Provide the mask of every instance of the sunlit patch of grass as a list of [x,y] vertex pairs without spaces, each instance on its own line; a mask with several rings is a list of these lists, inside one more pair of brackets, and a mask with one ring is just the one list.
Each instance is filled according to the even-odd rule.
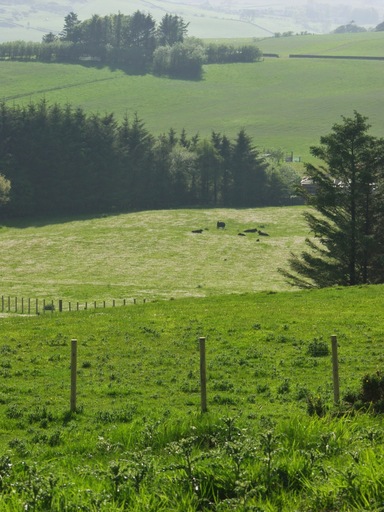
[[[303,245],[307,230],[302,215],[303,207],[232,210],[228,209],[155,211],[119,215],[93,219],[62,220],[50,225],[33,226],[9,225],[6,231],[1,233],[3,249],[0,258],[2,292],[7,307],[7,296],[18,297],[19,310],[22,297],[28,298],[63,299],[66,303],[72,301],[71,308],[75,310],[77,301],[98,301],[99,308],[104,300],[123,298],[132,303],[134,299],[149,300],[250,292],[248,291],[289,289],[277,270],[278,266],[284,266],[293,247],[298,250]],[[238,233],[255,226],[269,233],[270,237],[259,237],[254,232],[239,238]],[[216,222],[221,219],[227,223],[223,231],[216,228]],[[193,234],[192,230],[201,227],[205,230],[200,234]]]

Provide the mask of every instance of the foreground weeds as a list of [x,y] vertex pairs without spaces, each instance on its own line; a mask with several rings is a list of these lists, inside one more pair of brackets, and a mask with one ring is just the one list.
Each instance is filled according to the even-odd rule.
[[[91,436],[86,450],[80,455],[70,451],[70,432],[80,425],[76,416],[66,425],[64,439],[58,446],[47,451],[37,464],[28,450],[20,453],[13,442],[0,459],[1,495],[0,510],[103,510],[162,510],[183,511],[187,510],[244,511],[301,510],[305,511],[342,510],[379,510],[384,496],[383,437],[373,435],[375,429],[379,430],[379,422],[371,421],[365,416],[334,418],[330,416],[323,418],[298,417],[273,425],[260,421],[251,425],[240,417],[219,417],[208,415],[192,418],[183,424],[170,418],[144,425],[137,422],[127,425],[117,424],[103,436]],[[148,436],[148,430],[157,433],[156,437]]]

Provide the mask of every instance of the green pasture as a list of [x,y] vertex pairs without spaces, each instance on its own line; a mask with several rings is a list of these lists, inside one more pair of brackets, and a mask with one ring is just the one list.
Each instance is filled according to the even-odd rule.
[[360,33],[319,35],[313,34],[309,35],[282,37],[269,37],[256,40],[256,45],[265,53],[277,53],[282,57],[286,57],[290,54],[309,54],[332,55],[384,57],[384,36],[383,32],[358,32]]
[[[266,290],[289,289],[277,268],[285,265],[291,250],[300,251],[309,232],[302,216],[303,207],[287,207],[289,208],[180,210],[152,211],[115,215],[98,218],[59,219],[41,223],[17,222],[10,223],[0,229],[1,245],[0,263],[1,275],[0,296],[39,298],[70,301],[96,301],[127,298],[152,300],[186,297],[198,297]],[[252,233],[239,237],[239,232],[255,226],[271,235],[265,238]],[[215,228],[218,219],[227,223],[224,230]],[[204,229],[202,234],[191,233],[196,229]]]
[[[267,292],[155,302],[107,309],[25,316],[2,317],[2,338],[0,346],[3,361],[1,375],[0,395],[4,403],[31,409],[40,405],[64,412],[69,408],[69,385],[70,339],[78,339],[78,405],[89,419],[98,411],[112,411],[125,406],[137,409],[139,417],[154,410],[160,415],[166,410],[182,417],[200,411],[199,372],[199,337],[205,337],[208,385],[208,409],[215,414],[267,415],[281,419],[306,411],[306,394],[320,394],[328,405],[332,405],[333,395],[330,335],[338,336],[340,364],[339,372],[341,393],[357,388],[363,375],[382,367],[384,338],[381,319],[384,313],[382,301],[383,286],[273,293]],[[326,354],[311,355],[310,346],[315,341],[326,346]],[[289,381],[289,389],[278,391],[285,381]]]
[[[146,511],[257,510],[265,512],[378,510],[383,491],[383,439],[380,418],[366,413],[353,413],[334,407],[330,337],[337,334],[341,396],[360,387],[363,376],[381,368],[383,360],[383,286],[354,288],[272,293],[267,292],[155,302],[126,307],[26,317],[2,317],[0,383],[1,511],[34,510]],[[76,412],[70,412],[70,358],[72,338],[78,339]],[[206,337],[207,412],[201,414],[199,338]],[[311,416],[309,404],[315,404],[323,417]]]
[[[44,98],[50,103],[67,103],[84,108],[89,113],[114,113],[118,121],[126,115],[132,116],[136,112],[145,123],[148,130],[155,135],[166,132],[172,127],[179,133],[184,127],[189,135],[199,134],[203,137],[209,137],[212,131],[224,133],[231,138],[235,137],[241,128],[245,128],[260,149],[281,148],[305,160],[310,160],[309,147],[318,143],[320,136],[329,133],[332,125],[340,120],[340,116],[351,116],[355,110],[368,117],[372,126],[372,134],[381,136],[384,130],[382,92],[383,63],[379,61],[362,61],[307,59],[266,59],[262,62],[253,64],[213,65],[205,66],[203,80],[194,82],[155,77],[151,75],[139,76],[129,76],[118,70],[100,69],[69,65],[10,62],[0,62],[1,98],[8,104],[24,104]],[[298,41],[311,40],[310,36],[297,36]],[[276,42],[281,45],[290,38],[281,38]],[[278,51],[278,47],[267,50]]]

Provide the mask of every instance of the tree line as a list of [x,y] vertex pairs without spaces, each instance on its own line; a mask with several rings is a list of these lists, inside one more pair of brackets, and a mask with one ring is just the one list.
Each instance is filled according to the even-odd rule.
[[96,63],[126,70],[127,72],[140,73],[152,72],[156,74],[194,79],[202,78],[202,64],[245,62],[254,62],[261,59],[263,53],[254,45],[245,45],[237,47],[227,44],[205,44],[199,39],[187,37],[188,25],[180,16],[165,14],[158,25],[151,15],[137,11],[133,15],[113,14],[104,16],[94,15],[89,19],[80,22],[77,13],[71,12],[65,17],[63,30],[57,35],[50,33],[45,35],[41,43],[33,42],[17,41],[0,44],[0,59],[36,60],[44,62]]
[[147,129],[143,121],[136,115],[118,122],[112,114],[88,115],[80,108],[75,108],[70,105],[49,104],[43,100],[26,106],[8,106],[4,103],[0,104],[0,173],[10,186],[9,201],[2,205],[3,215],[16,216],[107,213],[132,210],[206,206],[243,207],[290,204],[293,191],[299,180],[297,173],[286,165],[270,164],[254,145],[252,139],[242,128],[232,141],[224,134],[213,132],[209,138],[201,138],[197,133],[189,137],[184,128],[179,135],[172,128],[166,133],[154,137]]

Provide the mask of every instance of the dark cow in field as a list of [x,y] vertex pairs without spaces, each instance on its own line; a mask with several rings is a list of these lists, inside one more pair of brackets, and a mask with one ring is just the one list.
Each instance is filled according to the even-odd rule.
[[203,231],[203,229],[195,229],[197,230],[192,230],[192,233],[202,233]]
[[256,228],[248,228],[250,229],[246,229],[245,228],[244,233],[254,233],[258,232],[258,229]]
[[265,232],[258,230],[258,234],[261,236],[269,236],[269,234]]
[[218,221],[217,224],[217,229],[224,229],[226,225],[225,222]]

